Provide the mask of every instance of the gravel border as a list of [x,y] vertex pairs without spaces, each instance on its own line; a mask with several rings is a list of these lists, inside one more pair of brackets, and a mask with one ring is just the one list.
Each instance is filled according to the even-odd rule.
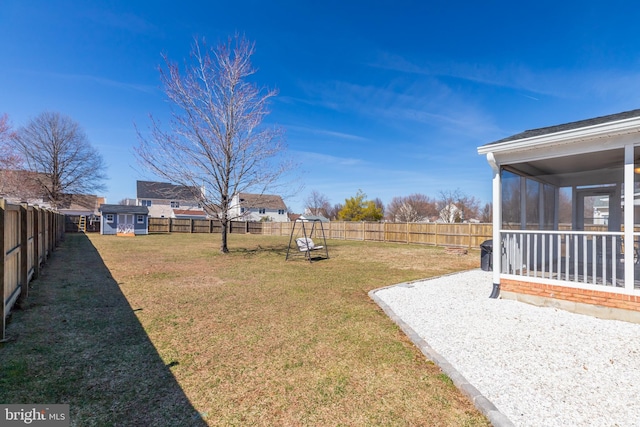
[[371,291],[369,295],[423,352],[426,356],[437,364],[489,419],[494,426],[578,426],[587,425],[610,426],[640,426],[640,324],[600,319],[547,307],[538,307],[516,301],[488,298],[492,289],[492,274],[478,269],[428,280],[400,284]]

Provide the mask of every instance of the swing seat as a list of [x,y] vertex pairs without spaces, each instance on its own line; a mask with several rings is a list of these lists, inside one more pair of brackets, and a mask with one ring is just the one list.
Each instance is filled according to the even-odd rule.
[[[290,237],[285,260],[289,260],[293,256],[302,256],[310,262],[321,259],[328,259],[329,257],[324,229],[322,223],[319,219],[303,219],[297,218],[293,224]],[[309,236],[314,236],[322,239],[324,245],[316,245]],[[298,233],[296,236],[296,229]]]
[[324,246],[316,246],[311,238],[307,238],[301,237],[303,238],[297,238],[296,240],[296,244],[300,252],[306,252],[315,250],[319,250],[324,248]]

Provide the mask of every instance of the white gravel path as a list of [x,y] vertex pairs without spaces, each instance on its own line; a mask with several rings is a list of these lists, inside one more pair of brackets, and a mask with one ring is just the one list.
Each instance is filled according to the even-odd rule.
[[516,301],[488,298],[492,289],[492,273],[478,270],[376,290],[374,294],[422,338],[517,426],[640,426],[640,325],[619,321],[599,319],[552,308],[538,307]]

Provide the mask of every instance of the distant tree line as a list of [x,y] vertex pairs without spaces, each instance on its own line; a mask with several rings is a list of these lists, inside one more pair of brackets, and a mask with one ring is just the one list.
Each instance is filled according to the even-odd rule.
[[355,196],[345,199],[344,203],[340,203],[332,205],[326,195],[313,189],[305,201],[305,211],[310,214],[323,216],[332,220],[355,221],[377,221],[384,220],[392,222],[440,222],[453,223],[474,220],[482,222],[491,222],[492,216],[492,203],[482,205],[481,201],[473,196],[468,196],[461,189],[441,191],[437,198],[418,193],[394,197],[386,207],[379,198],[367,200],[367,196],[362,190],[358,190]]

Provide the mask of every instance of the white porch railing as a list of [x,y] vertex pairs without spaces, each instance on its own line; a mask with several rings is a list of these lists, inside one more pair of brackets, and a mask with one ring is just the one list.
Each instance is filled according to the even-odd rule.
[[[501,230],[501,273],[504,274],[556,280],[578,284],[605,286],[624,287],[624,238],[622,232],[555,231],[521,230]],[[637,255],[633,260],[637,262]]]

